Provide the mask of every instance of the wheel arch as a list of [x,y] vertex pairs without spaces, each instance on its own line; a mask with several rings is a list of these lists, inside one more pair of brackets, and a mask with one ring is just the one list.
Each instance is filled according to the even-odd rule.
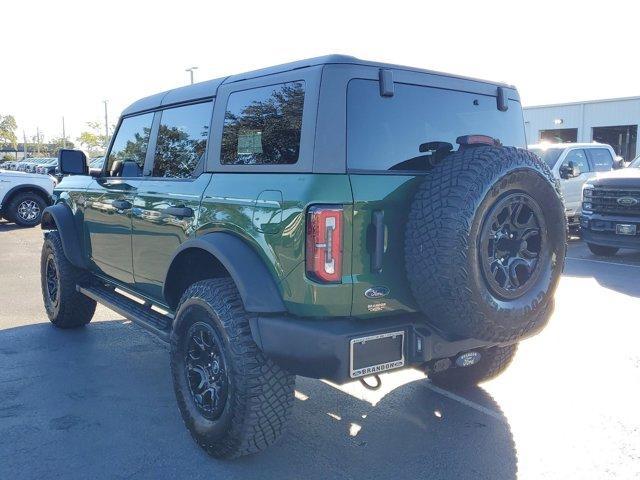
[[74,217],[73,213],[69,207],[63,203],[59,203],[45,208],[42,215],[41,226],[42,230],[57,230],[61,238],[64,253],[70,263],[79,268],[87,268],[86,262],[82,254],[82,245]]
[[234,281],[247,311],[257,313],[281,313],[286,311],[277,283],[258,253],[239,237],[225,232],[214,232],[184,242],[173,254],[163,285],[163,295],[167,303],[172,309],[176,308],[183,293],[190,284],[203,279],[229,276]]
[[13,187],[9,189],[2,200],[3,209],[9,204],[15,196],[21,193],[28,192],[33,192],[37,194],[43,198],[47,205],[51,205],[52,202],[50,193],[46,191],[43,187],[33,184],[21,184]]

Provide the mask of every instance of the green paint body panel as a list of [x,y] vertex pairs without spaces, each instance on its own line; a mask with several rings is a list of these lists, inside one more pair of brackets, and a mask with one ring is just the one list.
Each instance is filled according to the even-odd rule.
[[[342,284],[322,285],[307,279],[305,272],[305,255],[306,209],[313,204],[336,204],[345,205],[345,232],[351,229],[352,207],[352,195],[348,175],[298,174],[255,174],[215,173],[203,195],[197,236],[217,231],[230,232],[242,238],[258,252],[278,283],[287,309],[292,313],[303,316],[348,316],[351,310],[352,292],[350,264],[346,263],[343,269],[343,280]],[[345,235],[344,248],[344,258],[350,258],[352,247],[350,235]]]
[[[391,313],[412,312],[417,309],[406,279],[404,253],[404,238],[405,226],[411,202],[417,187],[424,176],[401,175],[369,174],[350,176],[354,196],[352,274],[353,278],[353,301],[352,316],[365,317]],[[385,245],[383,257],[382,269],[378,274],[371,270],[371,252],[367,250],[368,243],[367,235],[375,210],[384,213]],[[388,288],[389,294],[383,298],[371,299],[364,296],[368,288],[381,286]]]

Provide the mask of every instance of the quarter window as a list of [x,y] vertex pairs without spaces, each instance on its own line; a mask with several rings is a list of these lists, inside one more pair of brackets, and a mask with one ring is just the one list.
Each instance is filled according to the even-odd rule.
[[156,177],[175,178],[190,178],[198,171],[197,167],[202,165],[206,148],[213,102],[202,103],[163,110],[159,127],[152,175]]
[[235,165],[293,164],[298,162],[304,100],[304,82],[298,81],[232,93],[229,97],[225,116],[222,140],[221,163]]
[[574,166],[578,168],[580,173],[591,172],[584,150],[580,149],[573,149],[568,152],[562,164],[568,166],[569,162],[573,162]]
[[124,118],[121,122],[111,149],[109,154],[107,167],[109,176],[121,176],[123,172],[128,172],[126,176],[141,176],[145,160],[153,118],[153,113]]

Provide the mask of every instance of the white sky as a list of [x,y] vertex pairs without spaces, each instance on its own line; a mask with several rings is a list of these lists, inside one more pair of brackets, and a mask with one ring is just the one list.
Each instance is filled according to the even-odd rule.
[[351,2],[347,0],[297,1],[135,1],[3,0],[0,23],[2,46],[0,61],[0,114],[12,114],[30,137],[39,126],[47,138],[61,135],[61,116],[65,116],[68,137],[75,140],[87,120],[103,121],[103,99],[109,99],[110,123],[115,123],[122,108],[138,98],[188,83],[187,67],[197,65],[196,82],[293,60],[333,53],[343,53],[365,58],[508,82],[517,85],[524,105],[530,105],[623,96],[640,95],[636,55],[640,1],[490,1],[382,1]]

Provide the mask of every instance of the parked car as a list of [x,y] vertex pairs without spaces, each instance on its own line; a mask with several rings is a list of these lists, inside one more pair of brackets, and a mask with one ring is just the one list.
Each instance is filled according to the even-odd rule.
[[620,158],[616,156],[615,152],[610,145],[595,143],[575,143],[541,144],[529,145],[528,149],[540,157],[549,167],[554,175],[560,182],[562,194],[564,201],[569,230],[572,234],[578,234],[580,227],[580,219],[582,195],[582,186],[589,180],[593,178],[600,172],[608,172],[612,170],[615,162],[620,162]]
[[51,204],[51,196],[55,182],[49,177],[33,174],[3,170],[0,173],[0,216],[21,226],[34,226],[40,223],[44,209]]
[[41,164],[36,167],[36,173],[40,174],[49,175],[54,175],[58,164],[58,158],[51,158],[46,162]]
[[616,254],[620,248],[627,248],[640,250],[640,156],[637,156],[627,168],[601,175],[585,184],[583,190],[583,195],[581,225],[584,239],[592,253],[602,256],[611,256]]
[[424,369],[436,385],[470,386],[499,374],[509,365],[520,341],[542,330],[552,313],[554,292],[564,265],[566,221],[557,185],[547,165],[527,149],[518,90],[508,85],[331,55],[182,87],[136,101],[124,111],[106,156],[106,166],[95,177],[89,176],[84,153],[62,149],[59,168],[65,176],[54,191],[55,204],[45,210],[42,227],[46,230],[41,260],[43,300],[51,323],[63,329],[88,324],[99,301],[169,342],[173,385],[183,421],[199,445],[213,456],[229,458],[260,451],[279,437],[294,404],[294,374],[343,382],[376,377],[380,372],[410,367]]

